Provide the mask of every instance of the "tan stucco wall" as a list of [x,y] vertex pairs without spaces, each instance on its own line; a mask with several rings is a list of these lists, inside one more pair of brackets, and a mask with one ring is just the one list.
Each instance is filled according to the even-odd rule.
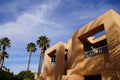
[[[45,58],[44,71],[45,78],[44,76],[44,79],[47,80],[61,80],[62,76],[64,73],[64,59],[65,49],[68,49],[68,45],[66,43],[60,42],[58,43],[52,47],[47,50],[45,56],[46,54]],[[53,51],[55,51],[56,50],[55,54],[56,56],[56,63],[54,68],[51,67],[51,60],[49,56],[47,55]]]
[[67,57],[68,59],[67,64],[67,68],[70,69],[72,64],[72,39],[68,40],[68,44],[67,42],[68,46],[68,50]]
[[[120,55],[120,23],[117,22],[120,21],[120,15],[119,15],[112,10],[110,10],[101,16],[91,22],[83,27],[79,30],[73,34],[72,39],[72,70],[71,75],[78,74],[81,76],[82,75],[88,75],[101,74],[102,76],[102,80],[109,80],[111,78],[117,77],[116,78],[115,80],[118,80],[118,76],[120,75],[120,61],[119,63]],[[105,32],[106,32],[106,36],[108,47],[109,53],[105,55],[104,54],[97,56],[92,57],[84,59],[84,56],[83,45],[82,41],[80,41],[79,37],[82,36],[82,38],[86,38],[89,37],[93,34],[100,31],[98,30],[101,29],[96,27],[101,27],[102,23],[103,24]]]
[[[47,50],[45,56],[46,54],[45,60],[44,75],[44,79],[47,80],[84,80],[84,75],[92,75],[101,74],[102,78],[102,80],[120,80],[120,61],[119,63],[120,55],[120,15],[113,11],[114,10],[109,10],[109,11],[102,15],[96,19],[87,24],[77,31],[73,33],[71,41],[70,39],[67,44],[62,42],[58,43],[52,47]],[[84,41],[88,41],[92,44],[105,39],[106,39],[108,48],[108,54],[103,54],[92,57],[84,58]],[[51,62],[51,61],[48,55],[48,54],[53,51],[56,50],[56,65],[53,71],[52,71],[50,66]],[[64,71],[64,57],[65,49],[68,49],[68,56],[67,54],[68,60],[68,66],[67,75],[63,75]],[[106,32],[105,35],[95,39],[92,37],[91,36],[96,33],[102,30],[103,30]]]

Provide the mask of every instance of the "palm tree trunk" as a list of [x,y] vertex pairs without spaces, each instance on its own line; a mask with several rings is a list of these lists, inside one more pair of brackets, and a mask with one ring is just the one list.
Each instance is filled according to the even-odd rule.
[[0,63],[1,65],[1,60],[2,60],[0,56]]
[[[1,63],[0,69],[1,71],[4,63],[4,57],[0,60],[2,60]],[[3,46],[2,49],[3,49],[2,52],[5,52],[6,46]]]
[[28,65],[27,69],[28,71],[30,67],[31,55],[32,57],[32,53],[31,51],[29,57],[28,61]]
[[39,77],[39,75],[41,72],[42,64],[44,56],[44,50],[45,49],[41,48],[40,60],[39,61],[38,70],[37,77]]
[[1,71],[4,63],[4,58],[3,56],[2,62],[0,68]]

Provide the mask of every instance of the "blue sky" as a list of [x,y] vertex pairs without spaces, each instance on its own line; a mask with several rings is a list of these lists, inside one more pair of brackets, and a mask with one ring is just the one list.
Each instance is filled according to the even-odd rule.
[[[28,58],[28,53],[26,50],[26,44],[30,42],[36,42],[39,36],[43,35],[47,35],[48,37],[51,41],[50,45],[52,46],[53,45],[60,41],[67,42],[71,37],[72,33],[79,29],[86,24],[92,20],[96,18],[102,14],[110,9],[114,9],[116,12],[120,13],[120,0],[73,0],[0,0],[0,38],[4,37],[8,37],[11,41],[11,48],[7,50],[9,54],[9,59],[5,59],[5,66],[15,73],[19,73],[19,71],[24,70],[26,70],[27,66]],[[35,72],[37,72],[39,57],[39,55],[40,49],[37,47],[38,48],[36,53],[33,53],[31,61],[31,64],[30,69]]]

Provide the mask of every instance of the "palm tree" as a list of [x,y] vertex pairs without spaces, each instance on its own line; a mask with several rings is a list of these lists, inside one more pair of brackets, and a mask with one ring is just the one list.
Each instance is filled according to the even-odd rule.
[[50,40],[45,36],[40,36],[37,41],[37,45],[38,45],[40,49],[41,47],[40,58],[38,68],[37,78],[38,76],[39,78],[39,74],[41,73],[42,64],[44,57],[45,50],[49,47]]
[[32,43],[28,43],[26,48],[29,53],[30,53],[28,61],[28,65],[27,70],[29,70],[30,64],[32,53],[36,51],[37,50],[36,47],[35,43],[31,42]]
[[1,62],[0,70],[2,70],[4,62],[4,58],[8,58],[9,56],[7,52],[6,51],[1,53],[0,54],[0,64]]
[[[1,60],[2,54],[0,53],[0,63],[1,65]],[[0,47],[0,51],[1,51],[1,45]]]
[[8,58],[8,55],[6,51],[5,52],[7,46],[9,49],[11,42],[10,44],[10,40],[6,37],[3,38],[1,38],[0,41],[0,47],[2,48],[1,57],[1,63],[2,61],[1,65],[0,70],[2,69],[4,62],[4,57]]

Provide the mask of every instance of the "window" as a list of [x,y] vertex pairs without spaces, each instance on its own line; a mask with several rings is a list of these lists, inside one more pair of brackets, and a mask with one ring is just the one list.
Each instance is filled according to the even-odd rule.
[[84,58],[90,57],[102,54],[104,54],[108,53],[108,48],[107,43],[106,32],[105,34],[104,24],[102,24],[96,27],[91,30],[90,30],[84,34],[78,37],[79,40],[83,43],[84,47]]
[[56,62],[56,56],[52,56],[51,59],[51,66],[54,67]]
[[68,74],[67,73],[67,56],[68,50],[66,48],[64,58],[64,75]]
[[48,55],[51,59],[51,67],[54,67],[56,62],[56,50],[53,50],[53,51],[48,54]]

